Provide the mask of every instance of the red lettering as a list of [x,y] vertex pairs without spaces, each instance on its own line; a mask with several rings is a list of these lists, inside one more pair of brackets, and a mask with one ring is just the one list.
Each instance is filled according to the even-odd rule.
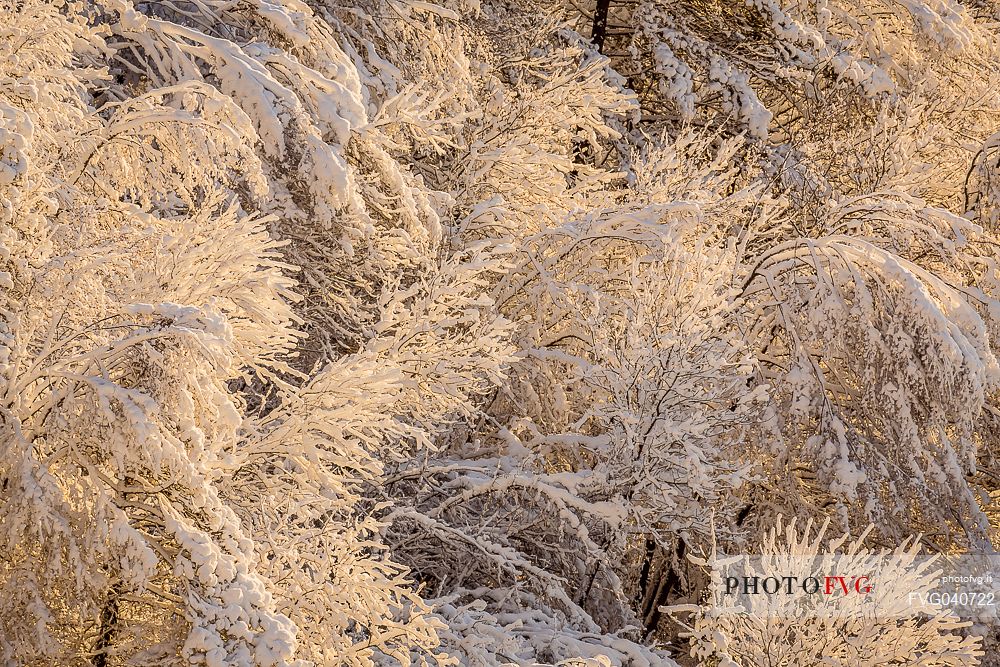
[[834,577],[828,576],[824,578],[825,586],[825,595],[832,595],[834,592],[834,584],[839,584],[839,586],[845,595],[849,592],[848,585],[844,577],[840,576]]

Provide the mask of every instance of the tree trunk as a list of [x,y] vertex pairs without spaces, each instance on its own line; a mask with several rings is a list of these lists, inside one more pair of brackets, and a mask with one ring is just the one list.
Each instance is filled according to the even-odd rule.
[[111,642],[118,620],[118,589],[116,585],[108,591],[107,598],[100,614],[100,628],[98,636],[93,648],[93,656],[92,663],[93,667],[106,667],[108,660],[108,651],[111,646]]
[[608,16],[611,0],[597,0],[594,15],[591,35],[592,41],[598,51],[602,52],[607,33],[608,21]]

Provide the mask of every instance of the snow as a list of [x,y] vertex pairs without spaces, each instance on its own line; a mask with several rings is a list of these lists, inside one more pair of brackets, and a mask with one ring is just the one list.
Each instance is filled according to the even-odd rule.
[[[702,665],[815,664],[817,648],[846,632],[842,618],[771,623],[762,612],[734,622],[706,597],[710,552],[865,554],[866,544],[902,544],[896,555],[916,553],[919,532],[934,550],[993,549],[995,398],[1000,384],[995,176],[999,99],[996,28],[954,0],[735,2],[696,16],[669,2],[613,3],[603,54],[590,40],[589,6],[467,1],[366,0],[345,4],[295,0],[26,2],[0,9],[0,486],[0,663],[64,664],[107,649],[110,663],[304,667],[308,665],[675,665],[671,652],[689,651]],[[942,617],[865,625],[873,652],[837,657],[857,665],[914,664],[937,651],[958,667],[975,666],[981,641]],[[670,615],[684,612],[690,636],[678,637]]]

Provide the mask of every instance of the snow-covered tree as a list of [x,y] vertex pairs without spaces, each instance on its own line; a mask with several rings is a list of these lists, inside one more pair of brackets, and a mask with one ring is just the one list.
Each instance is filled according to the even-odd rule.
[[228,665],[368,664],[380,654],[408,658],[414,649],[433,662],[439,625],[376,537],[378,528],[359,495],[381,468],[374,452],[414,437],[412,428],[392,418],[390,404],[407,390],[401,374],[358,355],[335,360],[304,378],[290,366],[299,340],[293,279],[267,224],[240,202],[265,190],[261,162],[245,143],[254,126],[232,99],[197,81],[180,81],[95,108],[88,104],[89,91],[109,83],[96,66],[108,46],[79,20],[73,22],[45,3],[29,4],[7,15],[3,71],[6,156],[3,295],[4,371],[2,486],[0,655],[10,664],[187,664]]
[[[774,2],[418,0],[24,0],[0,5],[0,270],[4,433],[0,461],[0,655],[13,664],[371,665],[393,663],[671,665],[661,642],[672,633],[662,605],[697,600],[706,581],[685,557],[717,541],[732,550],[759,548],[757,530],[779,514],[832,519],[838,531],[878,524],[867,540],[888,545],[922,531],[940,549],[991,548],[995,527],[997,271],[996,266],[998,71],[994,5],[950,0]],[[974,664],[976,646],[958,641],[954,664]],[[905,643],[920,629],[904,623],[892,631]]]

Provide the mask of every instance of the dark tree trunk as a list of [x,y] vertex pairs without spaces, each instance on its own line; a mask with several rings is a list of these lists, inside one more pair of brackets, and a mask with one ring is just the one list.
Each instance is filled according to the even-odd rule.
[[116,587],[112,587],[108,592],[107,598],[100,615],[100,628],[98,636],[93,648],[94,657],[92,661],[93,667],[106,667],[108,660],[108,652],[110,648],[113,635],[118,622],[118,591]]
[[651,538],[647,538],[645,544],[645,552],[640,572],[640,576],[636,598],[637,603],[641,605],[644,601],[645,595],[649,582],[650,573],[656,553],[656,542]]
[[[656,630],[659,624],[661,616],[660,607],[666,605],[670,600],[671,592],[680,592],[681,576],[679,570],[671,565],[668,570],[646,619],[647,636],[651,636]],[[676,556],[679,568],[684,559],[687,544],[681,539],[677,545]]]
[[594,14],[591,37],[594,45],[599,52],[603,52],[604,42],[607,34],[608,22],[608,16],[611,0],[597,0]]

